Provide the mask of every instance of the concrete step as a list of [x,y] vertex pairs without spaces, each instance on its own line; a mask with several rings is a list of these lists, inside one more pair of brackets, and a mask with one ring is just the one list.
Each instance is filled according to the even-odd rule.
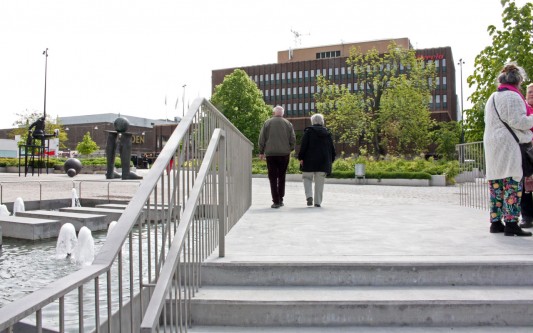
[[533,279],[524,279],[523,276],[533,276],[533,262],[383,262],[327,263],[268,263],[238,262],[234,263],[222,262],[207,262],[202,265],[202,272],[201,276],[203,285],[270,286],[412,286],[435,285],[449,286],[458,285],[471,285],[482,286],[497,285],[501,286],[510,285],[533,286]]
[[[442,327],[435,327],[423,326],[417,327],[363,326],[346,326],[324,327],[307,327],[303,326],[295,327],[249,327],[227,326],[201,326],[198,325],[188,328],[188,332],[195,333],[288,333],[451,333],[507,333],[511,332],[516,333],[531,333],[532,327],[528,326],[513,326],[491,327],[487,326],[477,327],[452,327],[448,326]],[[165,328],[161,327],[160,331],[163,332]]]
[[32,240],[37,240],[58,237],[62,223],[58,220],[53,219],[35,218],[16,216],[0,216],[0,220],[1,234],[5,237]]
[[505,326],[510,324],[520,326],[533,326],[533,288],[529,286],[455,286],[379,287],[330,287],[326,286],[294,287],[267,287],[203,286],[196,294],[192,301],[191,312],[193,325],[248,326],[356,326]]
[[70,212],[86,214],[90,214],[103,215],[105,216],[105,220],[107,224],[111,223],[113,221],[118,221],[118,220],[124,211],[124,209],[101,208],[99,207],[65,207],[58,210],[61,212]]
[[[168,209],[168,205],[161,206],[161,205],[156,206],[151,204],[149,211],[145,209],[144,213],[149,214],[149,218],[151,222],[160,221],[165,218],[167,213],[166,209]],[[125,210],[128,204],[115,204],[111,203],[109,204],[99,204],[94,207],[98,208],[115,209],[120,209]],[[175,207],[174,210],[175,214],[179,214],[179,207]]]
[[92,231],[103,230],[107,229],[108,225],[105,220],[107,216],[98,214],[86,214],[70,212],[51,211],[41,210],[18,212],[16,216],[21,217],[26,217],[44,219],[51,219],[58,220],[61,224],[68,223],[72,223],[77,231],[84,226],[88,227]]

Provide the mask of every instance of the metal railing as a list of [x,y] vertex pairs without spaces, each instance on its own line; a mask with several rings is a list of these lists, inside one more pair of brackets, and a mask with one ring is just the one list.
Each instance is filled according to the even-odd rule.
[[[0,309],[0,332],[15,332],[29,325],[38,333],[49,329],[60,332],[138,332],[148,304],[161,301],[151,299],[160,289],[159,285],[167,283],[169,264],[175,263],[177,253],[178,270],[182,273],[187,292],[182,295],[190,298],[199,281],[199,263],[217,247],[220,241],[251,205],[251,171],[252,145],[213,105],[203,98],[197,98],[168,141],[150,170],[141,183],[127,207],[91,264]],[[163,308],[166,316],[170,310],[181,318],[187,318],[187,304],[182,302],[179,307]],[[178,254],[175,249],[179,243],[180,249]],[[216,145],[209,145],[214,140]]]
[[460,188],[460,205],[465,206],[482,209],[488,209],[489,201],[489,190],[488,183],[485,177],[485,159],[484,155],[483,142],[474,142],[470,143],[460,144],[456,146],[459,159],[459,174],[455,178],[456,182]]

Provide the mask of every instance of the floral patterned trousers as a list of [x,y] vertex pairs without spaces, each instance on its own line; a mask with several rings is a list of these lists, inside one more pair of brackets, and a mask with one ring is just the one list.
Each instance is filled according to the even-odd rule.
[[502,221],[502,215],[503,217],[503,221],[507,223],[515,223],[519,221],[521,210],[520,204],[522,193],[522,182],[517,182],[511,177],[506,177],[508,178],[493,180],[489,180],[490,192],[490,222],[495,222]]

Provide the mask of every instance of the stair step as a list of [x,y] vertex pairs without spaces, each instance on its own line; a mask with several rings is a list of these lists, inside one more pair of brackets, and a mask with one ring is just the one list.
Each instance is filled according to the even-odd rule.
[[349,263],[225,263],[206,263],[202,265],[202,285],[212,285],[289,286],[397,286],[430,285],[476,285],[480,286],[493,285],[533,285],[533,279],[523,279],[524,276],[533,276],[533,262],[464,262],[460,263],[440,262],[371,262]]
[[35,218],[16,216],[0,216],[0,226],[2,231],[1,233],[3,237],[7,237],[19,239],[36,240],[58,237],[62,223],[58,220],[52,219]]
[[49,211],[43,210],[35,210],[31,211],[17,212],[16,216],[23,217],[57,220],[60,221],[61,225],[65,223],[72,223],[77,231],[84,226],[88,227],[91,231],[106,230],[108,225],[105,221],[105,216],[100,214],[85,214],[70,212]]
[[107,224],[111,223],[113,221],[118,221],[118,220],[124,211],[123,209],[100,208],[94,207],[65,207],[58,210],[61,212],[70,212],[86,214],[92,214],[103,215],[105,216],[105,220]]
[[392,287],[269,287],[205,286],[200,289],[193,298],[191,312],[193,324],[198,325],[271,326],[292,326],[296,325],[317,326],[375,325],[382,326],[392,325],[397,326],[443,326],[451,324],[461,326],[469,325],[474,326],[504,326],[510,323],[514,325],[533,325],[533,288],[526,286],[440,286]]
[[[505,332],[522,333],[530,333],[533,328],[530,326],[516,326],[494,327],[483,326],[481,327],[452,327],[448,326],[442,327],[432,327],[428,326],[412,327],[370,326],[344,326],[322,327],[305,327],[301,326],[297,327],[252,327],[230,326],[193,326],[188,328],[188,332],[193,333],[273,333],[447,333],[451,332],[456,333],[501,333]],[[161,327],[161,332],[163,332],[163,327]]]

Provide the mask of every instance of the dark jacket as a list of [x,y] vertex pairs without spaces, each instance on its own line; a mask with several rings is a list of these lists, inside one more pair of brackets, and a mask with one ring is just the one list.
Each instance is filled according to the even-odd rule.
[[295,133],[292,124],[285,118],[278,116],[274,116],[265,122],[261,130],[259,138],[259,153],[268,156],[283,156],[290,155],[291,151],[293,151],[295,147]]
[[323,125],[314,125],[305,129],[299,153],[298,154],[298,159],[303,162],[303,167],[300,169],[305,172],[326,172],[327,175],[331,174],[332,168],[332,162],[335,160],[336,154],[331,134]]

